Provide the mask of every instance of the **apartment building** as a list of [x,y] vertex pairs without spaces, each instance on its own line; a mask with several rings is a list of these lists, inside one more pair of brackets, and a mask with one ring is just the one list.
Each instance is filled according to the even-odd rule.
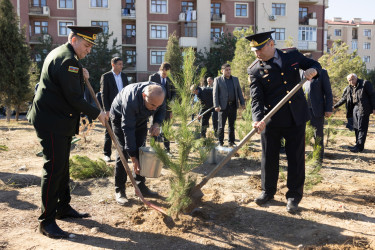
[[324,26],[324,11],[328,6],[328,0],[189,0],[183,1],[181,0],[12,0],[22,25],[27,27],[27,39],[31,46],[40,42],[38,38],[52,36],[54,44],[66,43],[69,32],[67,25],[93,25],[103,27],[104,32],[113,32],[112,39],[116,39],[122,46],[122,55],[125,67],[124,72],[128,74],[131,81],[142,81],[147,79],[150,74],[156,71],[163,60],[169,35],[175,32],[179,39],[180,47],[193,47],[198,51],[211,48],[216,40],[221,34],[239,29],[251,27],[258,32],[273,30],[277,48],[285,47],[285,40],[293,39],[293,45],[303,52],[311,52],[316,59],[325,51]]
[[375,50],[371,47],[375,45],[375,20],[371,21],[364,21],[360,18],[355,18],[351,20],[343,20],[339,17],[336,17],[331,20],[326,20],[328,36],[328,47],[331,48],[334,41],[341,40],[346,43],[349,47],[349,54],[356,50],[358,54],[366,64],[367,70],[371,70],[375,69]]

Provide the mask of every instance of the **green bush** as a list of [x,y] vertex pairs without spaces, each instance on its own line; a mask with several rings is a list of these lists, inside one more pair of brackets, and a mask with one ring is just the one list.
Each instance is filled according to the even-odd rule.
[[107,166],[104,160],[100,159],[96,161],[92,160],[86,156],[82,156],[76,155],[71,157],[69,161],[70,165],[70,175],[73,179],[77,179],[82,180],[90,178],[99,178],[113,176],[114,171],[112,167]]

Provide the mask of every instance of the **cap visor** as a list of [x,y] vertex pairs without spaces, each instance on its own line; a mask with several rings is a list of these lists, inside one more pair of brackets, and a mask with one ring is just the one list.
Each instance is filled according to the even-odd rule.
[[254,51],[260,50],[260,49],[264,47],[267,43],[265,43],[261,45],[256,47],[252,47],[251,50]]

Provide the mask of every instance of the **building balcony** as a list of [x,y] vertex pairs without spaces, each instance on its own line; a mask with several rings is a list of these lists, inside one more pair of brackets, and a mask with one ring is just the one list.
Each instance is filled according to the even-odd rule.
[[30,6],[29,9],[29,15],[31,16],[46,17],[50,17],[50,10],[48,6],[40,6],[42,7],[36,6]]
[[299,0],[299,3],[302,4],[315,4],[319,3],[319,0]]
[[123,41],[122,39],[123,44],[128,45],[135,45],[136,43],[136,37],[134,36],[131,37],[123,36]]
[[136,10],[134,9],[127,9],[125,8],[121,10],[121,13],[122,19],[130,19],[135,20],[136,18]]
[[182,47],[191,47],[196,48],[197,46],[197,38],[195,37],[180,37],[179,40],[179,46]]
[[315,41],[298,41],[298,49],[302,51],[316,51],[317,49],[317,42]]
[[301,19],[299,19],[299,24],[302,25],[317,26],[317,23],[316,12],[312,12],[314,13],[309,13]]
[[211,17],[211,23],[220,24],[225,24],[226,22],[226,15],[224,14],[212,14]]
[[183,22],[196,21],[197,19],[197,14],[196,10],[191,10],[193,11],[182,12],[179,14],[179,18],[178,20],[179,22]]

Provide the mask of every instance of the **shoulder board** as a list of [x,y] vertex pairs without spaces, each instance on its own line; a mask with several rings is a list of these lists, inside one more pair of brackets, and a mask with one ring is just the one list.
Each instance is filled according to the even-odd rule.
[[257,59],[247,68],[247,72],[249,73],[249,71],[261,60]]

